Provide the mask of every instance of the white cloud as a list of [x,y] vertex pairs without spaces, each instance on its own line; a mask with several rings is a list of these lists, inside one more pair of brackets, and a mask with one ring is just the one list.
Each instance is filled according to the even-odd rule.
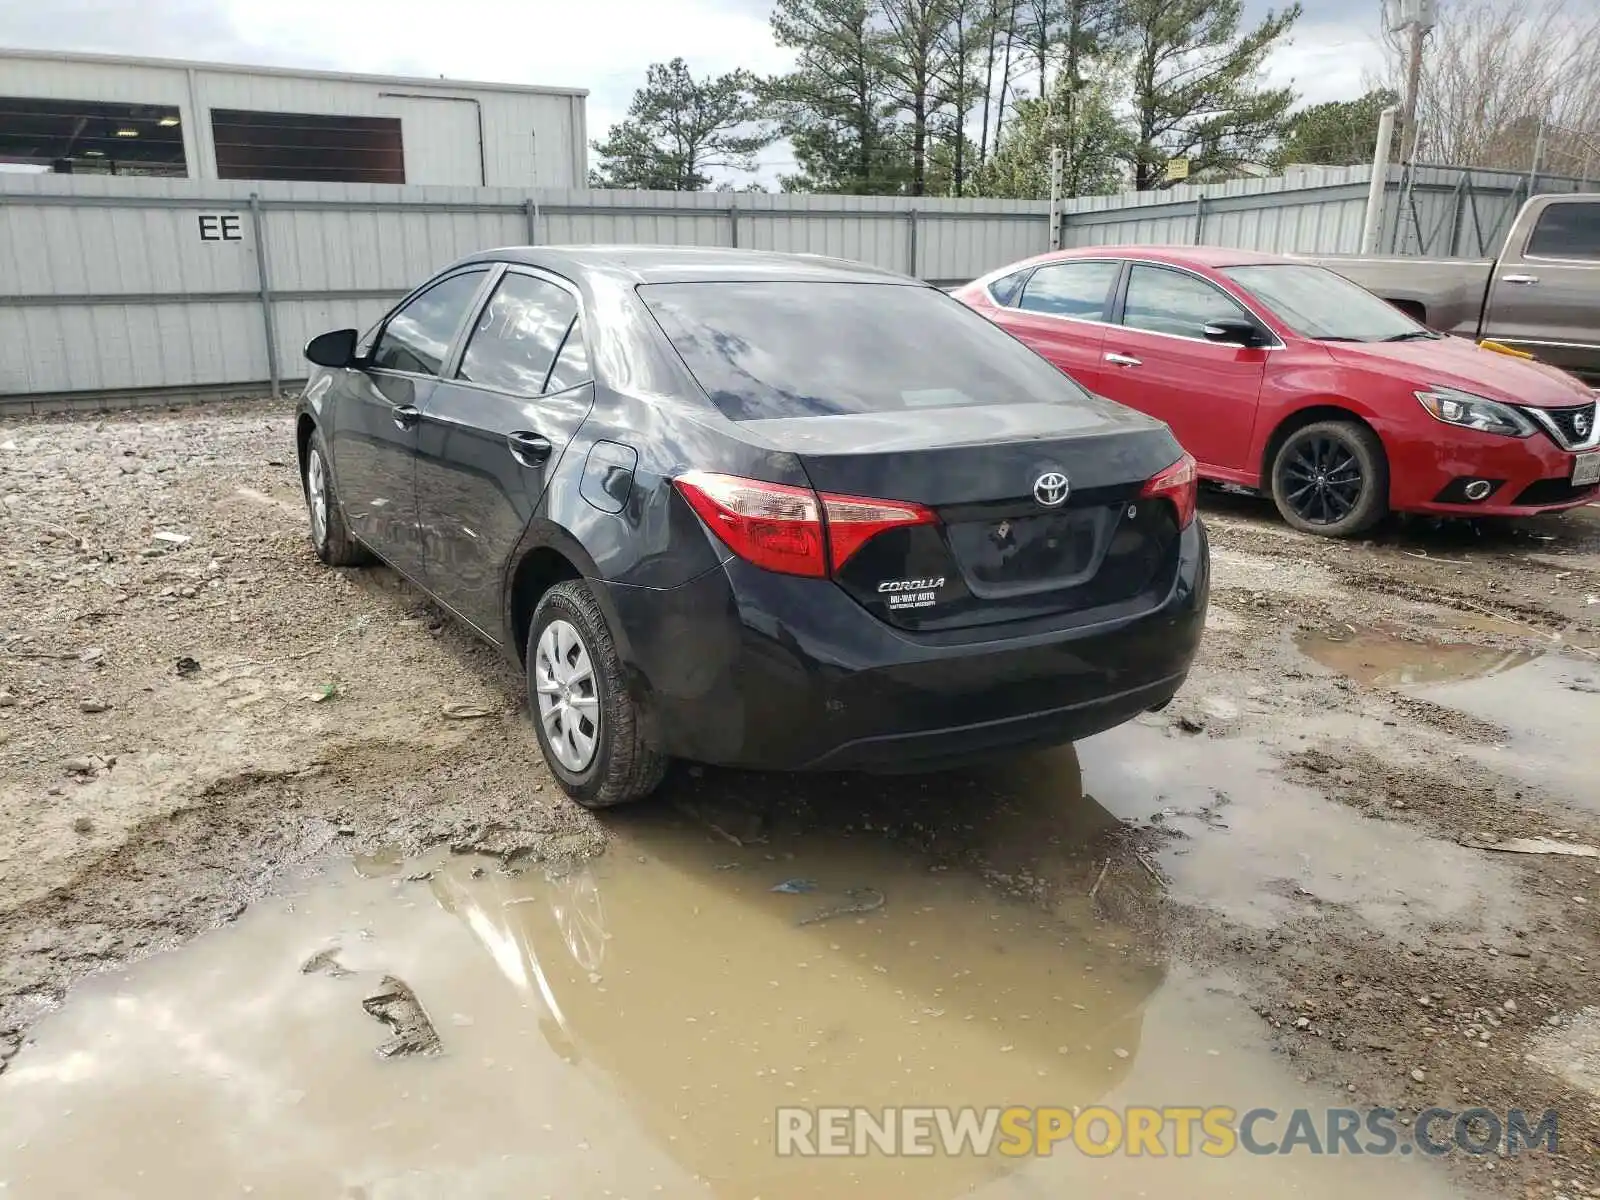
[[1364,26],[1323,24],[1297,26],[1289,44],[1279,47],[1267,61],[1264,72],[1265,82],[1274,87],[1292,86],[1300,96],[1299,103],[1307,105],[1356,98],[1365,93],[1384,66],[1384,45],[1375,32],[1368,36]]

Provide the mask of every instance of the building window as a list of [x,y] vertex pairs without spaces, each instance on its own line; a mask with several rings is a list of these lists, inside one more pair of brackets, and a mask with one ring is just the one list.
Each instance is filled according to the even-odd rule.
[[362,182],[404,184],[405,180],[403,145],[400,119],[212,109],[211,118],[219,179]]
[[168,106],[23,98],[0,96],[0,167],[47,172],[183,177],[187,174],[179,109]]

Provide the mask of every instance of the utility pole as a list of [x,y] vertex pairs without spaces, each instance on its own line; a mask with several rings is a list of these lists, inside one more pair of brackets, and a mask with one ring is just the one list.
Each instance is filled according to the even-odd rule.
[[1397,108],[1387,107],[1381,113],[1372,169],[1360,251],[1368,255],[1376,253],[1380,239],[1389,165]]
[[1546,133],[1547,117],[1541,116],[1537,130],[1532,165],[1530,169],[1528,183],[1528,198],[1531,200],[1537,191],[1539,173],[1542,165],[1546,142]]
[[1391,34],[1405,34],[1407,41],[1407,67],[1402,120],[1401,162],[1413,163],[1418,148],[1417,114],[1420,89],[1424,39],[1437,23],[1437,0],[1385,0],[1385,14],[1387,30]]
[[1412,161],[1417,149],[1416,122],[1422,63],[1423,35],[1421,27],[1413,22],[1408,28],[1409,53],[1406,82],[1401,161],[1408,163]]

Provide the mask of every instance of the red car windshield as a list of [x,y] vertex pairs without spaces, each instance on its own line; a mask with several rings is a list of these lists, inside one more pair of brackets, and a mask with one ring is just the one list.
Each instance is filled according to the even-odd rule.
[[1300,264],[1263,264],[1225,268],[1221,272],[1249,293],[1297,334],[1316,340],[1362,342],[1396,341],[1434,336],[1427,329],[1385,301],[1335,272],[1316,266]]

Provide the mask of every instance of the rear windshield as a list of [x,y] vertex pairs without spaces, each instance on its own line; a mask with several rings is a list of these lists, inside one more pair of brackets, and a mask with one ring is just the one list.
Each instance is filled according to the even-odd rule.
[[1023,402],[1076,402],[1086,394],[1065,375],[984,318],[938,290],[911,285],[784,281],[641,285],[638,292],[698,382],[727,418],[741,420],[966,407]]

